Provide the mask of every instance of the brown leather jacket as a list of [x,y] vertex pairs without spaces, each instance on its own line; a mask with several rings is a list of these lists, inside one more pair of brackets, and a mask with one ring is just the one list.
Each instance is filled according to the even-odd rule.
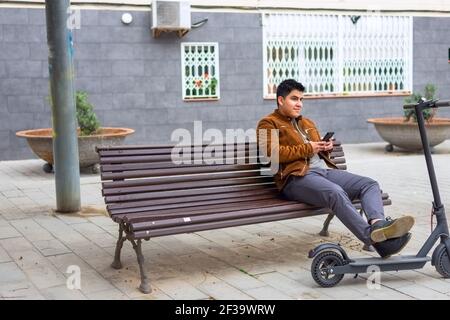
[[[271,137],[270,130],[276,129],[279,130],[278,136],[279,142],[278,152],[279,154],[279,168],[274,178],[277,188],[281,191],[290,175],[303,176],[308,171],[310,158],[314,155],[312,145],[305,142],[293,125],[290,118],[282,115],[276,108],[273,113],[269,114],[259,121],[257,128],[257,136],[264,132],[266,133],[267,143],[266,142],[268,156],[271,156]],[[321,139],[319,132],[314,123],[309,119],[299,116],[296,120],[299,126],[308,136],[310,141],[320,141]],[[326,163],[328,167],[337,169],[336,165],[329,159],[329,152],[320,152],[319,155]],[[266,131],[259,131],[261,129],[266,129]]]

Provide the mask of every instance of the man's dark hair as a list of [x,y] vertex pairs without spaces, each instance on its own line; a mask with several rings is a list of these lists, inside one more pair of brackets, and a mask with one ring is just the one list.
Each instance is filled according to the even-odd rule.
[[276,96],[277,106],[278,104],[278,97],[281,96],[284,98],[288,95],[294,90],[299,90],[297,91],[303,92],[305,91],[305,87],[299,82],[293,79],[288,79],[283,81],[279,84],[277,88]]

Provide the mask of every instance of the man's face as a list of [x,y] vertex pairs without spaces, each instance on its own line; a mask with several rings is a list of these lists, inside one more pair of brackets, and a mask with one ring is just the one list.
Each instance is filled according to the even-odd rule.
[[297,118],[300,114],[302,109],[303,103],[303,92],[297,90],[293,90],[284,98],[280,96],[279,98],[278,96],[278,104],[280,113],[284,115],[285,116],[292,118]]

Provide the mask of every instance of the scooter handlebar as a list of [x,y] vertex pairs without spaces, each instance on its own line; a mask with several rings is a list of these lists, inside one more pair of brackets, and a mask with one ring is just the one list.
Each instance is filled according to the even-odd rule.
[[443,101],[438,101],[435,103],[435,107],[450,107],[450,100],[441,100]]
[[[446,107],[450,107],[450,100],[443,100],[439,101],[435,101],[435,102],[430,104],[426,107],[424,108],[433,108]],[[404,110],[413,109],[418,105],[421,103],[415,103],[413,104],[407,104],[403,106]]]
[[413,109],[414,109],[417,104],[407,104],[403,106],[404,110]]

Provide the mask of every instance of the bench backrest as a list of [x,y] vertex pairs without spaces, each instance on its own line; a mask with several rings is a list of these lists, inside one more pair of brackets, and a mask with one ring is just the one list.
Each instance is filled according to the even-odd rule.
[[[113,220],[131,219],[135,222],[145,221],[150,212],[153,219],[182,216],[186,210],[199,214],[207,208],[219,213],[223,210],[230,210],[235,206],[241,209],[249,209],[271,204],[275,205],[287,201],[280,198],[271,175],[261,175],[261,170],[269,170],[256,162],[256,143],[230,145],[226,144],[218,146],[194,146],[183,149],[177,156],[183,155],[184,163],[173,163],[173,145],[99,147],[97,150],[100,156],[102,191],[108,211]],[[335,146],[331,156],[340,169],[346,169],[344,154],[340,143],[335,141]],[[205,154],[211,155],[215,161],[210,157],[205,157]]]

